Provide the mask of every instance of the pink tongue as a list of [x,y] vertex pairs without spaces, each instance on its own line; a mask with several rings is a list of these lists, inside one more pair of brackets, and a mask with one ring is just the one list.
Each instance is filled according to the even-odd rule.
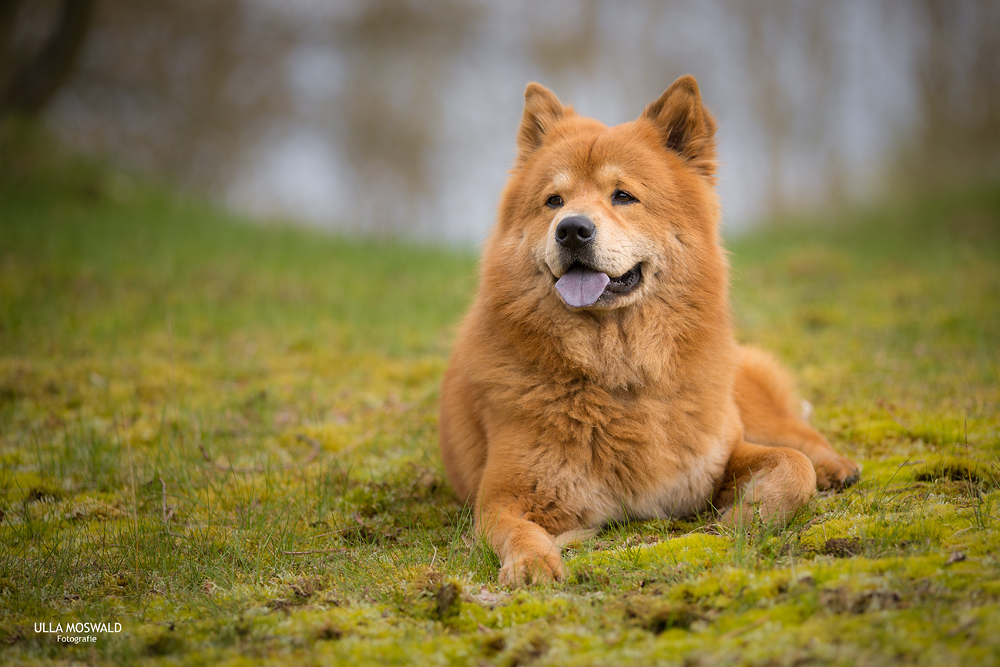
[[587,307],[596,303],[603,293],[605,288],[610,283],[610,278],[604,273],[586,269],[580,266],[575,266],[559,278],[555,285],[556,289],[567,304],[573,307]]

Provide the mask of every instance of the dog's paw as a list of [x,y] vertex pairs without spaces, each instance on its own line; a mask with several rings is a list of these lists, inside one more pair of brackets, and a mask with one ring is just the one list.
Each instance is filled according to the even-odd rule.
[[852,485],[858,480],[861,470],[861,466],[852,460],[842,456],[835,456],[832,458],[826,459],[815,464],[817,483],[817,488],[821,490],[838,489]]
[[543,554],[521,554],[509,557],[505,560],[499,572],[498,581],[501,585],[518,586],[540,583],[550,583],[554,581],[560,581],[565,578],[566,570],[557,549]]

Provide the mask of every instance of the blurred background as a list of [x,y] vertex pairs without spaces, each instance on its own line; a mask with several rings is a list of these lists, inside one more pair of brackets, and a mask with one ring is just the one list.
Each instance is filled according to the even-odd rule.
[[721,191],[727,229],[733,233],[775,215],[862,200],[888,188],[913,189],[994,178],[1000,173],[1000,3],[993,0],[767,0],[747,1],[545,0],[0,0],[0,114],[36,117],[70,147],[164,179],[265,220],[291,220],[332,230],[460,244],[480,243],[492,223],[498,195],[512,161],[524,87],[530,80],[540,81],[580,112],[611,124],[632,120],[680,74],[694,73],[720,125]]

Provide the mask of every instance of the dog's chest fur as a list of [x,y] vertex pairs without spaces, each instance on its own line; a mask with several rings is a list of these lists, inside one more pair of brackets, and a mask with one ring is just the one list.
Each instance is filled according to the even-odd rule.
[[536,375],[533,386],[526,376],[515,400],[505,403],[510,408],[496,418],[539,425],[538,432],[530,434],[535,444],[522,450],[518,468],[522,470],[530,518],[555,534],[578,528],[595,527],[616,520],[685,516],[706,509],[731,448],[715,414],[705,414],[695,397],[662,386],[610,391],[581,377],[555,377],[541,383]]

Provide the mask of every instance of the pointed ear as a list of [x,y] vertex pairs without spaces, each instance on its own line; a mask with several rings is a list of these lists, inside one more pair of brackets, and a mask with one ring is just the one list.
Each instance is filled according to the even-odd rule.
[[565,109],[556,96],[546,88],[538,83],[533,82],[528,84],[525,91],[525,106],[518,136],[519,154],[519,161],[522,162],[542,145],[545,136],[557,121],[563,117]]
[[660,134],[662,143],[667,149],[678,153],[696,170],[709,177],[713,177],[716,171],[715,134],[715,121],[702,103],[697,83],[694,77],[687,75],[678,79],[654,102],[645,109],[642,117],[650,121]]

